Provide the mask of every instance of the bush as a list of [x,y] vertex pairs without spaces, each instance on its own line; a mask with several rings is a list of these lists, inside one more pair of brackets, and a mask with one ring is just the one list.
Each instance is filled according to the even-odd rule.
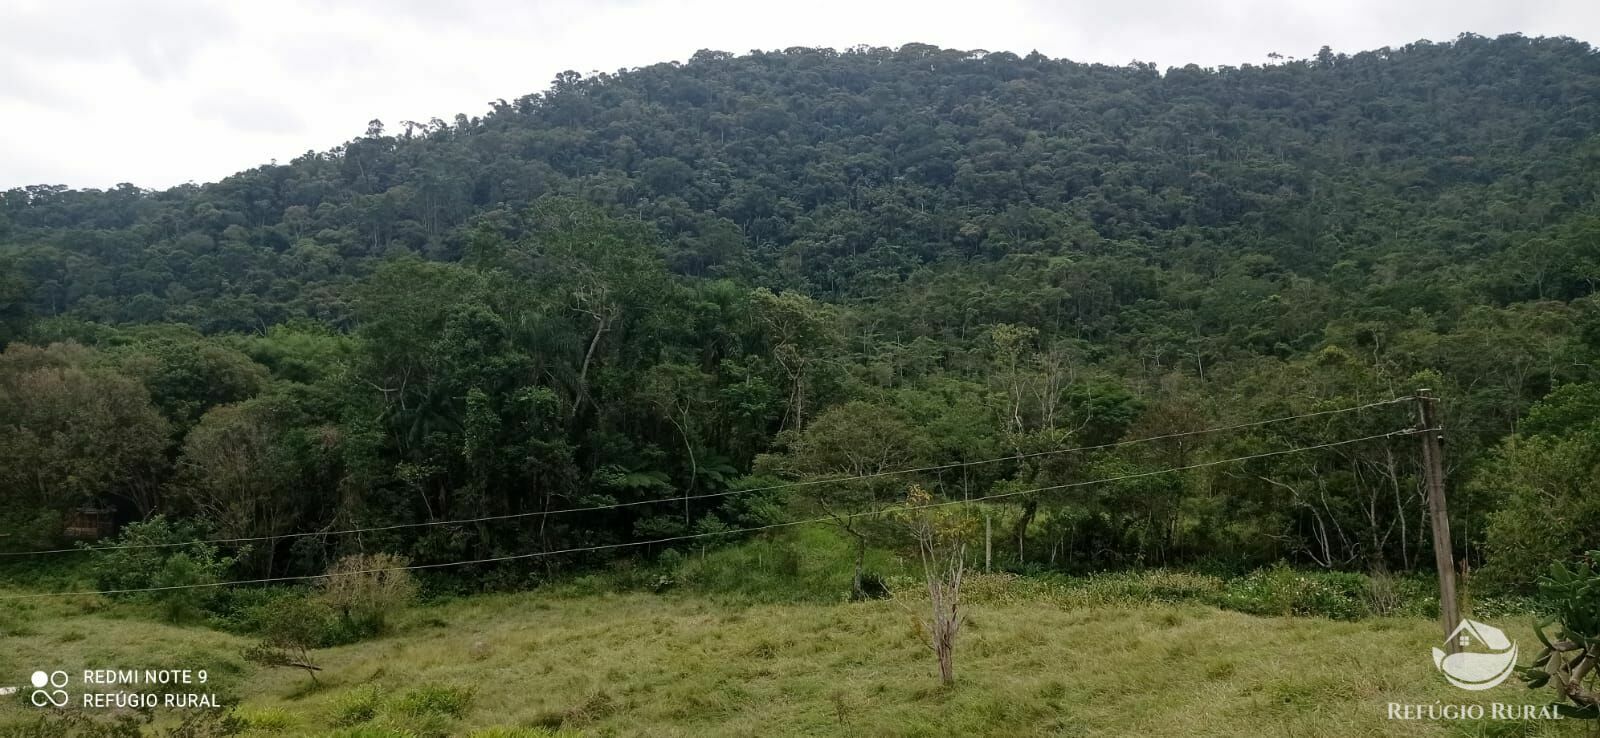
[[1402,605],[1404,596],[1400,589],[1400,583],[1394,575],[1386,572],[1374,572],[1369,576],[1365,592],[1365,603],[1370,614],[1377,616],[1388,616],[1396,614]]
[[247,634],[260,633],[264,609],[276,599],[302,595],[295,588],[262,586],[257,587],[236,587],[224,588],[218,593],[210,607],[211,616],[207,624],[214,628],[234,633]]
[[343,727],[357,725],[370,721],[376,717],[383,702],[383,693],[375,685],[367,685],[342,693],[332,703],[332,721],[334,725]]
[[321,582],[322,598],[356,634],[375,635],[385,631],[388,616],[408,606],[416,599],[418,588],[410,571],[405,569],[409,562],[405,558],[389,554],[357,554],[342,558],[329,568],[327,575]]
[[174,623],[192,622],[201,619],[207,606],[216,601],[215,585],[220,579],[219,573],[213,563],[204,559],[198,559],[186,553],[177,553],[167,557],[151,579],[151,587],[166,588],[151,594],[159,602],[167,620]]
[[297,668],[305,670],[312,680],[316,682],[316,672],[321,669],[312,662],[309,651],[326,645],[335,619],[330,609],[321,601],[301,596],[289,596],[272,600],[261,610],[261,625],[262,641],[244,651],[244,658],[262,666]]
[[133,594],[159,603],[168,619],[176,623],[196,619],[219,600],[220,588],[205,586],[223,580],[236,559],[220,556],[216,545],[190,542],[205,538],[206,531],[191,522],[172,522],[158,515],[146,521],[129,524],[116,539],[104,544],[108,548],[97,551],[93,569],[98,587],[103,590],[114,590],[176,587],[168,590]]
[[1302,572],[1280,564],[1268,569],[1258,570],[1245,577],[1228,582],[1226,589],[1216,601],[1219,606],[1253,614],[1315,616],[1353,621],[1370,613],[1366,601],[1368,590],[1367,578],[1360,574],[1341,572]]
[[[1600,688],[1596,687],[1593,669],[1600,660],[1600,571],[1596,568],[1600,559],[1600,551],[1592,550],[1570,566],[1560,562],[1552,564],[1547,575],[1540,577],[1537,583],[1541,597],[1553,613],[1535,626],[1535,633],[1544,647],[1530,666],[1519,669],[1521,678],[1532,690],[1552,686],[1558,701],[1556,708],[1564,717],[1600,721]],[[1556,627],[1553,635],[1545,632],[1552,624]]]
[[890,596],[890,590],[884,577],[878,573],[869,571],[863,574],[859,592],[852,592],[851,598],[855,600],[876,599],[883,599]]
[[418,717],[433,714],[459,718],[465,715],[474,697],[474,691],[467,688],[427,686],[409,691],[395,702],[393,708],[397,713],[410,717]]

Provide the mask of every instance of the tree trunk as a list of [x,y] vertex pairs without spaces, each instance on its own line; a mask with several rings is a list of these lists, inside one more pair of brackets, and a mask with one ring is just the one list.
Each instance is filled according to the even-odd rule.
[[852,587],[852,599],[861,600],[866,598],[864,587],[864,562],[866,543],[865,536],[851,532],[855,535],[857,544]]
[[985,517],[985,523],[984,540],[985,552],[984,567],[985,573],[990,573],[992,565],[992,516],[986,510]]
[[948,687],[954,684],[953,657],[953,642],[941,644],[938,650],[938,662],[941,684]]
[[596,329],[589,343],[576,380],[577,386],[571,412],[572,417],[576,418],[583,402],[588,396],[588,389],[587,376],[600,341],[602,337],[609,327],[609,321],[595,313]]
[[1025,560],[1025,540],[1028,529],[1037,513],[1039,504],[1037,499],[1031,499],[1025,504],[1023,512],[1014,529],[1013,534],[1017,543],[1019,567]]

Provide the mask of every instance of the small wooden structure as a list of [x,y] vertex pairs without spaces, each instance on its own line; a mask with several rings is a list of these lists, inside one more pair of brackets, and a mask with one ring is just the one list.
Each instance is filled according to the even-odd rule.
[[68,513],[65,520],[64,535],[70,540],[97,540],[112,535],[115,531],[114,509],[90,506],[86,505]]

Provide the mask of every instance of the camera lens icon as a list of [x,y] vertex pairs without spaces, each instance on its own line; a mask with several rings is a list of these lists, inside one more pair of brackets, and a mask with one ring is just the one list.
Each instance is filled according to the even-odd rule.
[[[35,689],[31,695],[30,700],[34,706],[41,707],[53,706],[58,707],[64,707],[70,699],[63,688],[69,683],[69,677],[67,673],[59,670],[47,673],[41,670],[33,673],[31,677],[31,683]],[[54,688],[47,691],[47,687]]]

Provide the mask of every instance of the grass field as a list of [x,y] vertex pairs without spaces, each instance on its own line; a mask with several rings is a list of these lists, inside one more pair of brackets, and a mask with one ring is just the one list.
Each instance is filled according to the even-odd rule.
[[[1428,650],[1439,638],[1436,622],[1421,618],[1381,618],[1347,622],[1313,618],[1260,617],[1194,604],[1064,606],[1053,602],[976,601],[958,649],[956,686],[942,689],[904,603],[735,604],[699,595],[533,593],[481,596],[413,608],[400,616],[390,636],[315,654],[324,669],[316,686],[300,671],[249,666],[239,654],[248,640],[200,627],[174,627],[151,621],[144,613],[91,600],[40,600],[0,615],[0,675],[19,686],[34,669],[185,667],[208,669],[212,689],[250,725],[247,735],[618,735],[693,736],[878,735],[886,736],[1203,735],[1580,735],[1576,722],[1390,721],[1386,704],[1547,703],[1547,692],[1532,693],[1514,680],[1484,693],[1457,691],[1434,671]],[[22,701],[24,691],[0,704],[0,725],[37,726],[41,712]],[[1534,642],[1528,622],[1496,622],[1525,647]],[[171,713],[161,713],[156,726],[172,723]]]

